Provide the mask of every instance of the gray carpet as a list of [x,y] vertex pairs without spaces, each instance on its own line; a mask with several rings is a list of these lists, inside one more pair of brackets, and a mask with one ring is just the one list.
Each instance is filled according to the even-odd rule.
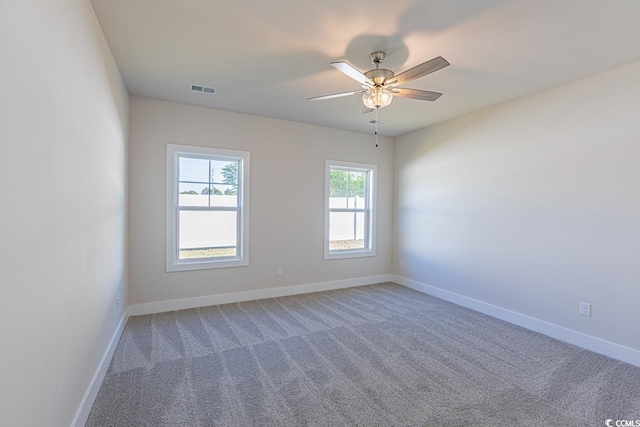
[[640,369],[492,318],[394,284],[385,284],[144,316],[130,318],[90,414],[87,426],[474,426],[605,426],[605,419],[640,419]]

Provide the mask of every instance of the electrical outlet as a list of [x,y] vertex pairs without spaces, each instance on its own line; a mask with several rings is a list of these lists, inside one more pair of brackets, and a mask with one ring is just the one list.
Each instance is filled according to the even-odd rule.
[[118,292],[115,299],[115,311],[117,315],[120,311],[121,301],[121,294],[122,293]]
[[400,267],[404,267],[404,263],[403,259],[400,259],[399,261],[399,265]]
[[584,302],[580,302],[580,311],[579,311],[581,315],[590,317],[591,315],[591,304],[589,303]]
[[283,276],[283,267],[277,267],[277,271],[276,272],[277,276]]

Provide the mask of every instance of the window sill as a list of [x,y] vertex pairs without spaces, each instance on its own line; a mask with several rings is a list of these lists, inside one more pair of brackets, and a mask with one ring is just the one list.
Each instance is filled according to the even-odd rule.
[[371,257],[375,256],[375,250],[346,250],[344,251],[337,251],[325,252],[324,257],[325,260],[342,259],[356,258]]
[[166,268],[166,272],[190,271],[197,270],[240,267],[249,266],[249,259],[234,259],[232,260],[221,260],[211,261],[213,260],[199,261],[193,260],[167,263]]

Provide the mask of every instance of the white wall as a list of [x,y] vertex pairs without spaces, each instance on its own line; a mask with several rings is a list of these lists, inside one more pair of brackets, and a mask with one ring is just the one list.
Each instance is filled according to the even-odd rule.
[[[398,138],[395,143],[396,204],[394,272],[400,276],[539,319],[640,351],[639,314],[640,280],[640,62],[631,65],[463,117]],[[593,316],[589,318],[578,315],[579,301],[593,303]]]
[[114,305],[116,293],[126,288],[125,250],[128,95],[89,2],[85,0],[0,1],[0,140],[2,151],[0,158],[0,283],[0,424],[7,426],[69,426],[122,314]]
[[[328,128],[136,97],[132,97],[131,101],[129,235],[131,303],[144,303],[346,279],[391,274],[393,147],[390,138],[380,138],[380,146],[376,149],[373,135],[342,131]],[[165,273],[165,160],[167,143],[203,146],[249,151],[251,155],[251,184],[250,267]],[[375,257],[344,260],[323,260],[324,159],[362,162],[378,165],[378,186],[377,251]],[[284,276],[276,277],[277,266],[284,267]]]

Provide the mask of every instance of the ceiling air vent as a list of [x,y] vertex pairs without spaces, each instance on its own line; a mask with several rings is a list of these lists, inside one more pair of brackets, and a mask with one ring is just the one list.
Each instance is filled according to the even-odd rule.
[[207,87],[202,85],[190,84],[190,90],[196,92],[202,93],[215,94],[217,91],[217,89],[212,87]]

